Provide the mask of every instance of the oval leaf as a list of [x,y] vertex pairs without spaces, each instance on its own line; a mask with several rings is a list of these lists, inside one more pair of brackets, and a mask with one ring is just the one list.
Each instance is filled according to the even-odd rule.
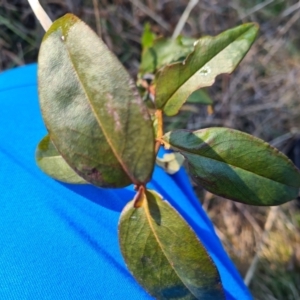
[[191,93],[200,88],[210,86],[214,83],[216,76],[223,73],[231,73],[236,67],[249,50],[255,39],[258,31],[257,24],[248,23],[226,31],[215,37],[204,37],[197,41],[193,52],[187,58],[184,62],[177,63],[164,67],[158,74],[156,86],[156,102],[157,108],[162,109],[169,116],[177,114],[183,104],[187,99]]
[[209,128],[192,132],[184,130],[179,130],[167,133],[162,139],[174,149],[178,151],[185,156],[189,164],[190,170],[195,177],[195,181],[211,192],[216,194],[236,201],[254,205],[278,205],[291,200],[297,197],[300,184],[300,175],[299,171],[286,156],[260,139],[242,132],[236,130],[225,128]]
[[98,186],[109,187],[118,187],[127,185],[132,182],[136,184],[143,184],[150,179],[154,164],[154,135],[150,118],[147,109],[138,95],[135,86],[125,69],[105,45],[89,27],[75,16],[68,14],[54,22],[44,38],[40,49],[38,74],[39,78],[39,91],[41,110],[51,139],[58,151],[72,168],[87,181]]
[[151,295],[157,299],[209,299],[214,300],[225,299],[218,272],[214,264],[195,234],[185,221],[181,217],[167,202],[163,201],[160,196],[153,191],[147,191],[142,196],[142,204],[140,208],[134,208],[134,201],[130,202],[124,209],[121,215],[119,226],[119,240],[123,256],[129,269],[137,280]]
[[73,170],[66,162],[56,149],[54,145],[51,141],[48,135],[42,139],[38,146],[36,150],[36,161],[41,170],[51,177],[57,180],[68,183],[77,184],[86,184],[88,183],[75,172]]

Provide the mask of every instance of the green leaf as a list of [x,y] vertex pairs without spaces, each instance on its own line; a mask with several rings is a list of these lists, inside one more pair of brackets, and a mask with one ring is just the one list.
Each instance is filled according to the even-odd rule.
[[164,66],[173,62],[180,61],[186,58],[187,55],[190,54],[193,49],[193,44],[196,39],[179,37],[175,40],[170,38],[161,38],[163,37],[157,39],[153,42],[153,46],[145,49],[142,54],[141,63],[139,73],[140,79],[144,75],[148,73],[153,74],[159,69]]
[[68,183],[77,184],[87,184],[87,182],[76,173],[73,170],[66,162],[56,149],[54,145],[51,141],[48,134],[41,141],[38,146],[36,150],[36,161],[41,170],[51,177],[57,180]]
[[[184,109],[181,110],[180,113],[173,117],[164,117],[164,126],[165,132],[183,128],[186,128],[188,123],[191,118],[191,113],[196,113],[191,109],[195,110],[195,106],[191,107],[189,107],[189,110],[185,110],[186,106],[185,104]],[[198,114],[199,112],[199,111],[196,107],[197,111]]]
[[162,109],[169,116],[175,115],[192,92],[200,88],[210,86],[214,83],[216,76],[223,73],[231,73],[236,67],[248,51],[255,39],[258,31],[257,24],[248,23],[226,31],[215,37],[203,37],[197,41],[193,52],[189,55],[185,61],[173,64],[165,67],[158,72],[156,83],[156,102],[157,108]]
[[209,128],[192,132],[184,130],[179,130],[167,133],[162,139],[173,149],[180,152],[188,161],[191,173],[194,177],[196,182],[203,186],[206,190],[216,194],[236,201],[254,205],[278,205],[284,203],[297,197],[300,184],[300,175],[299,171],[286,156],[260,139],[242,132],[236,130],[225,128]]
[[172,207],[167,202],[163,201],[159,195],[153,191],[146,191],[142,196],[140,208],[134,208],[134,201],[130,202],[124,209],[121,215],[119,226],[119,240],[122,253],[128,267],[131,272],[136,279],[151,295],[157,299],[174,299],[183,300],[199,299],[214,300],[225,299],[218,272],[214,264],[204,248],[190,227]]
[[152,46],[154,41],[156,37],[155,33],[152,32],[151,29],[150,23],[146,23],[144,27],[144,29],[141,40],[142,47],[143,49],[148,48]]
[[42,114],[51,139],[58,151],[71,167],[82,177],[87,181],[95,185],[105,187],[119,187],[128,185],[132,182],[136,184],[144,184],[150,179],[155,161],[154,148],[154,134],[151,120],[146,107],[138,95],[135,85],[124,68],[106,46],[89,27],[75,16],[68,14],[53,23],[43,40],[40,50],[38,75],[39,79],[39,95]]
[[194,103],[208,105],[212,105],[213,103],[212,99],[210,97],[207,92],[201,89],[195,91],[188,97],[187,102],[190,103]]

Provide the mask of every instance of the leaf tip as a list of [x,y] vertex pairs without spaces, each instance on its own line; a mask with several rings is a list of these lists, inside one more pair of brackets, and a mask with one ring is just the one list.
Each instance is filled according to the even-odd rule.
[[59,30],[61,30],[62,33],[61,40],[64,41],[68,32],[73,25],[78,22],[81,21],[78,17],[70,13],[68,13],[63,16],[55,21],[53,23],[49,29],[44,36],[43,41],[47,39],[51,34]]

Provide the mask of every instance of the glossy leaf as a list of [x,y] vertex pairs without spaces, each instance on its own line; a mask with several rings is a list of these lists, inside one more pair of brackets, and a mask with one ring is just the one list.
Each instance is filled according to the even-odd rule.
[[183,104],[194,91],[200,88],[210,86],[214,83],[216,76],[223,73],[231,73],[236,67],[248,51],[256,37],[258,29],[256,24],[248,23],[226,31],[215,37],[204,37],[197,41],[193,52],[189,55],[185,61],[173,64],[165,67],[158,72],[156,83],[156,102],[157,108],[162,109],[169,116],[177,114]]
[[38,75],[39,79],[39,95],[42,114],[51,139],[61,155],[76,172],[87,181],[97,186],[110,187],[120,187],[132,183],[139,184],[147,182],[151,176],[155,160],[154,153],[154,136],[151,120],[146,107],[138,95],[136,88],[125,69],[105,45],[89,27],[75,16],[68,14],[53,23],[43,40],[40,50]]
[[133,201],[126,205],[122,213],[119,224],[119,239],[122,253],[128,267],[136,279],[151,295],[157,299],[176,299],[180,300],[185,299],[199,299],[214,300],[225,299],[217,269],[211,259],[193,231],[175,210],[157,194],[153,191],[147,191],[141,196],[143,197],[141,207],[135,209]]
[[51,141],[48,135],[42,139],[38,146],[36,150],[36,161],[41,170],[51,177],[57,180],[68,183],[77,184],[87,184],[87,182],[76,173],[66,162],[56,149],[54,145]]
[[162,139],[170,145],[172,149],[180,152],[187,160],[192,174],[197,182],[210,192],[236,201],[254,205],[278,205],[284,203],[297,197],[300,184],[300,175],[299,171],[286,156],[260,139],[242,132],[236,130],[225,128],[210,128],[192,132],[184,130],[179,130],[167,133]]
[[173,62],[180,61],[186,58],[186,56],[192,52],[195,39],[183,37],[179,37],[174,40],[170,38],[159,38],[154,41],[152,47],[145,48],[142,54],[141,63],[139,73],[139,77],[142,77],[143,75],[148,73],[153,74],[159,69],[164,66]]

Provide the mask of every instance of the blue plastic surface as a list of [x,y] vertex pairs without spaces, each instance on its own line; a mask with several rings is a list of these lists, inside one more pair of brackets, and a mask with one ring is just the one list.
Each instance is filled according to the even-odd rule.
[[[0,299],[10,300],[83,299],[91,300],[96,299],[153,299],[135,281],[126,268],[118,246],[117,229],[119,215],[126,202],[133,198],[132,187],[117,190],[101,189],[91,186],[76,186],[60,183],[48,177],[39,170],[35,163],[34,156],[36,145],[46,133],[39,111],[37,91],[36,64],[0,73]],[[193,228],[207,249],[219,270],[227,299],[247,300],[252,298],[236,269],[227,255],[214,231],[211,223],[194,194],[183,168],[173,176],[165,174],[163,170],[157,167],[154,173],[154,177],[148,187],[156,190],[177,209]]]

